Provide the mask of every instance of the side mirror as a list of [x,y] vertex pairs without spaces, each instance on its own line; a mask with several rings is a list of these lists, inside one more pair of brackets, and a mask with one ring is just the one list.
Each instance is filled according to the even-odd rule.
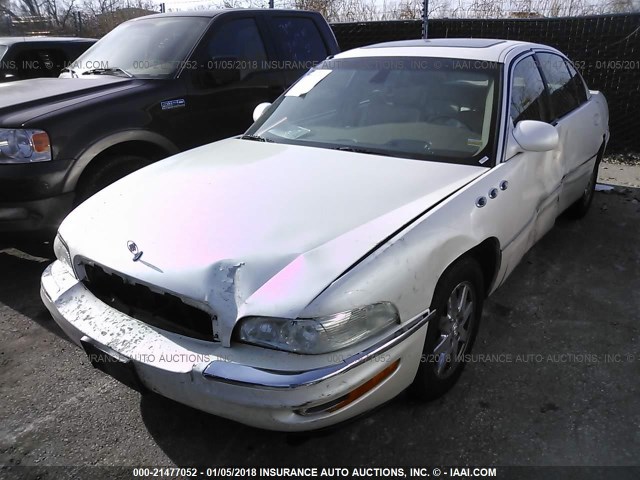
[[559,136],[555,127],[545,122],[530,120],[523,120],[518,122],[513,131],[513,135],[518,144],[526,151],[543,152],[555,149],[559,143]]
[[261,103],[256,106],[253,112],[253,122],[257,121],[272,104],[268,102],[263,102],[265,103]]

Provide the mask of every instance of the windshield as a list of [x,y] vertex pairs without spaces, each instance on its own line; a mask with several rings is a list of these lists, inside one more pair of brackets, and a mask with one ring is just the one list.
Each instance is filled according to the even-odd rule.
[[493,158],[498,91],[501,65],[470,60],[416,57],[382,57],[327,60],[311,71],[282,96],[247,132],[247,139],[323,147],[410,158],[490,166]]
[[96,43],[68,67],[72,76],[87,74],[109,74],[142,78],[166,78],[174,76],[186,59],[195,44],[206,29],[210,19],[202,17],[167,17],[143,19],[125,23],[120,25]]

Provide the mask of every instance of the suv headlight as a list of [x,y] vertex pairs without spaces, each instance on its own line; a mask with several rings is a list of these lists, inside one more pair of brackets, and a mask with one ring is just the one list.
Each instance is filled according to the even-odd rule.
[[288,319],[265,317],[247,317],[240,321],[238,337],[243,342],[280,350],[305,354],[316,354],[332,352],[347,347],[378,333],[388,327],[399,322],[399,316],[397,310],[393,304],[388,302],[381,302],[333,315],[309,319]]
[[51,149],[49,137],[47,133],[41,130],[25,129],[12,129],[0,128],[0,163],[26,163],[47,161],[51,160]]

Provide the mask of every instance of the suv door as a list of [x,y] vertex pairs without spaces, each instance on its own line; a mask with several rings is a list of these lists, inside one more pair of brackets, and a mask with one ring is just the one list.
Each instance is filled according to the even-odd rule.
[[253,109],[261,102],[271,102],[284,91],[284,79],[282,74],[269,68],[269,60],[275,57],[272,47],[266,39],[263,20],[259,15],[234,12],[232,16],[223,14],[216,18],[192,58],[194,67],[188,70],[188,101],[192,106],[193,117],[191,121],[195,144],[201,144],[242,133],[251,125]]
[[589,180],[595,164],[597,154],[603,139],[601,138],[600,115],[596,106],[588,102],[588,93],[580,75],[563,57],[550,52],[537,52],[536,56],[545,81],[552,113],[551,124],[556,125],[560,139],[559,156],[562,162],[562,190],[560,194],[560,212],[572,204],[581,194]]

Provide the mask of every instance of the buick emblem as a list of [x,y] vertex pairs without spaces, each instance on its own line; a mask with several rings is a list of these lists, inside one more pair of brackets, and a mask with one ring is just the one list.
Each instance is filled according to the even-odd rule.
[[133,254],[133,261],[135,262],[139,260],[143,254],[143,251],[139,250],[139,249],[136,243],[132,241],[128,241],[127,243],[127,247],[131,254]]

